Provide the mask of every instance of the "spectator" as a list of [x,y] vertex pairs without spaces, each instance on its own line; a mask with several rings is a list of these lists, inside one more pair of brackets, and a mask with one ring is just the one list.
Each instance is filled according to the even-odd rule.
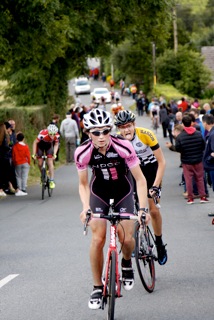
[[184,97],[182,97],[181,102],[178,106],[178,109],[181,109],[182,114],[183,113],[187,111],[188,109],[188,103]]
[[81,142],[79,143],[82,143],[88,139],[88,135],[86,134],[84,130],[83,119],[85,114],[89,112],[89,110],[86,106],[82,106],[82,109],[79,115],[80,121],[80,128],[81,138]]
[[167,111],[165,103],[164,103],[160,105],[159,118],[160,116],[160,122],[162,126],[163,133],[163,137],[166,138],[167,136],[167,131],[169,123],[169,118],[167,114]]
[[205,114],[202,119],[204,127],[208,132],[207,136],[206,137],[206,146],[204,154],[203,160],[205,171],[209,173],[210,180],[211,180],[213,192],[214,190],[214,116],[209,114]]
[[102,78],[101,76],[103,84],[105,87],[106,85],[106,75],[104,71],[102,74]]
[[28,146],[24,142],[24,137],[23,133],[19,132],[17,135],[17,143],[13,146],[12,153],[12,160],[15,167],[15,171],[18,188],[27,194],[26,191],[28,175],[30,167],[30,151]]
[[112,77],[109,82],[109,83],[111,90],[113,90],[115,85],[115,82]]
[[137,88],[135,84],[133,84],[130,89],[133,100],[135,100],[137,91]]
[[[58,132],[60,136],[59,123],[60,119],[60,115],[56,114],[54,114],[50,123],[50,124],[54,124],[58,129]],[[60,143],[60,137],[59,139],[58,149],[57,151],[55,161],[59,161],[59,157]],[[53,142],[53,147],[55,143],[56,142]]]
[[190,110],[190,114],[193,114],[195,118],[195,123],[199,125],[200,126],[200,130],[203,137],[205,137],[205,130],[202,122],[199,117],[200,111],[199,109],[193,108],[191,109]]
[[80,144],[79,131],[76,122],[71,117],[71,113],[69,112],[67,112],[66,117],[67,118],[62,121],[60,128],[61,135],[65,138],[66,156],[66,164],[71,164],[73,161],[74,163],[74,153],[76,146]]
[[138,116],[143,116],[145,107],[145,99],[143,93],[143,91],[141,91],[140,90],[139,95],[136,101],[137,108],[138,114]]
[[175,125],[180,124],[182,124],[182,119],[183,115],[181,111],[178,111],[175,115]]
[[177,103],[173,100],[171,100],[170,105],[171,112],[174,114],[176,114],[178,111]]
[[203,106],[203,108],[206,112],[206,114],[210,114],[211,108],[209,103],[205,103]]
[[98,108],[104,110],[102,111],[106,111],[106,101],[105,97],[102,96],[100,99],[100,104],[99,102]]
[[4,191],[5,186],[8,186],[9,180],[9,172],[10,168],[9,157],[9,138],[7,134],[5,125],[6,124],[2,123],[0,125],[0,196],[5,196],[7,195]]
[[192,120],[189,115],[184,115],[182,121],[184,126],[184,130],[177,136],[175,143],[175,147],[176,151],[181,153],[181,160],[185,179],[187,188],[188,198],[187,204],[193,204],[194,202],[193,187],[192,182],[193,176],[195,179],[200,197],[200,203],[205,203],[209,201],[206,197],[206,194],[204,184],[204,170],[202,161],[204,148],[205,148],[205,143],[203,138],[200,132],[198,132],[195,128],[191,126]]
[[120,80],[121,96],[123,96],[125,88],[125,83],[123,79]]
[[174,139],[173,135],[173,131],[175,124],[175,116],[170,110],[170,113],[168,115],[168,124],[167,131],[168,129],[169,138],[172,145],[173,143],[173,139]]

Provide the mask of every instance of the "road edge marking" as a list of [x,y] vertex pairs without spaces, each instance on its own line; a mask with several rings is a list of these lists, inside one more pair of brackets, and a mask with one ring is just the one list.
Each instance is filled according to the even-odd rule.
[[18,274],[11,274],[1,280],[0,281],[0,288],[1,288],[9,282],[18,276],[20,275]]

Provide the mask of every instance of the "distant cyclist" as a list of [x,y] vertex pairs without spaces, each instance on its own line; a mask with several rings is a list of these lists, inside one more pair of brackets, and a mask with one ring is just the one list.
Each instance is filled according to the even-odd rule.
[[43,161],[42,157],[45,153],[47,156],[47,162],[49,170],[50,180],[50,187],[51,189],[55,188],[54,175],[54,166],[53,161],[56,157],[56,156],[58,149],[59,143],[59,139],[60,135],[59,135],[57,126],[53,124],[51,124],[46,128],[48,129],[41,130],[37,138],[34,140],[33,145],[33,153],[32,158],[34,159],[38,158],[38,165],[41,172]]
[[[80,218],[84,224],[86,218],[86,214],[89,208],[95,213],[101,213],[108,214],[110,199],[114,199],[114,208],[116,212],[127,214],[134,214],[134,205],[132,179],[132,175],[136,182],[138,196],[140,205],[139,214],[145,213],[147,223],[150,217],[147,213],[147,193],[146,182],[139,165],[139,161],[133,148],[130,142],[116,135],[110,135],[112,125],[112,121],[110,113],[99,109],[95,109],[84,115],[84,127],[90,138],[75,150],[75,159],[79,177],[79,192],[83,207]],[[103,248],[105,244],[106,234],[106,220],[93,218],[90,222],[90,226],[92,233],[92,239],[90,249],[90,259],[94,285],[89,301],[88,305],[90,309],[99,309],[101,305],[103,286],[102,282],[103,254]],[[135,244],[133,236],[134,226],[133,220],[123,220],[118,227],[118,236],[121,243],[121,248],[123,257],[121,262],[122,268],[122,282],[125,290],[130,290],[134,285],[134,275],[132,266],[131,255]],[[92,169],[92,175],[90,184],[88,180],[88,169],[89,165]]]
[[161,184],[165,169],[165,160],[161,149],[156,137],[152,131],[145,128],[135,127],[135,114],[130,111],[125,110],[120,112],[115,116],[115,120],[114,122],[120,131],[120,133],[123,137],[131,142],[140,161],[141,169],[147,181],[148,195],[149,210],[151,215],[152,220],[152,224],[156,239],[157,250],[158,254],[158,262],[162,265],[166,263],[167,259],[167,253],[164,245],[162,241],[162,217],[159,209],[155,205],[155,204],[151,196],[155,196],[160,199],[161,193]]
[[150,111],[150,115],[152,122],[152,126],[155,127],[155,121],[158,128],[159,124],[159,114],[160,110],[159,103],[155,101],[152,105]]

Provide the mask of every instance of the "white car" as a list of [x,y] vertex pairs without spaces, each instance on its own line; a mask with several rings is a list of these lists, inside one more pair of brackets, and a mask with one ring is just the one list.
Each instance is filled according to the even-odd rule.
[[91,88],[89,80],[85,77],[79,77],[81,78],[76,78],[75,81],[75,85],[74,83],[75,89],[75,94],[81,94],[86,93],[90,94],[91,90]]
[[93,98],[95,98],[94,102],[96,103],[100,103],[102,97],[105,98],[105,102],[107,103],[111,103],[112,98],[111,95],[110,91],[106,88],[94,88],[93,92],[91,92],[92,99]]

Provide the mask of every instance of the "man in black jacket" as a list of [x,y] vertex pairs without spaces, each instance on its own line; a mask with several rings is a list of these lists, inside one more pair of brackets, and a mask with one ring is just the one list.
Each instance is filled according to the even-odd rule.
[[191,126],[192,118],[188,115],[183,115],[182,122],[184,126],[184,130],[180,133],[176,139],[175,145],[176,151],[181,153],[181,159],[183,170],[184,176],[186,183],[188,198],[187,204],[194,204],[193,195],[193,191],[192,180],[193,176],[195,179],[200,197],[200,203],[205,203],[209,201],[206,197],[206,194],[204,184],[204,171],[202,159],[203,159],[203,153],[205,146],[205,142],[200,132],[195,129],[195,128]]
[[[206,136],[206,146],[204,154],[203,161],[205,171],[209,174],[209,176],[212,186],[213,192],[214,190],[214,116],[211,114],[207,114],[202,117],[202,119],[203,125],[206,131],[207,129],[208,133]],[[207,214],[210,216],[214,216],[214,212]]]

